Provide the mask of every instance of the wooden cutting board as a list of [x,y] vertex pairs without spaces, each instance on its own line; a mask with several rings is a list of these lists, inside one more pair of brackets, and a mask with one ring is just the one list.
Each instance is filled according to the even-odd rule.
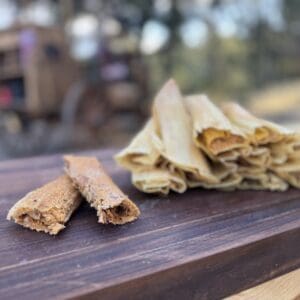
[[300,267],[300,190],[291,189],[287,192],[281,193],[248,191],[224,192],[195,189],[182,194],[172,194],[166,197],[146,195],[138,191],[131,185],[129,173],[118,168],[112,160],[113,151],[104,151],[83,153],[96,155],[103,163],[116,182],[139,206],[142,212],[140,219],[133,223],[122,226],[98,225],[95,211],[84,203],[72,217],[66,229],[55,237],[25,229],[5,219],[9,208],[24,194],[54,178],[62,172],[62,160],[60,155],[0,162],[0,299],[48,299],[59,298],[120,299],[214,299],[230,295]]

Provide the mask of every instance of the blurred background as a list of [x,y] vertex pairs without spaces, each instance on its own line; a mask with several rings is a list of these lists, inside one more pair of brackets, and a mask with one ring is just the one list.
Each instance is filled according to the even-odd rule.
[[175,77],[184,93],[205,92],[215,101],[237,100],[259,115],[297,128],[300,118],[300,0],[144,0],[35,0],[1,0],[0,5],[0,160],[17,157],[90,148],[124,146],[145,121],[148,115],[152,98],[167,78]]

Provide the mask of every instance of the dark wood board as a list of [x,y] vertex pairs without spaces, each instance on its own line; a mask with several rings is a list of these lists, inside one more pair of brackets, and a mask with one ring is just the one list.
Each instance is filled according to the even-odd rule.
[[54,178],[62,172],[62,160],[60,155],[0,162],[0,299],[64,299],[69,298],[96,299],[215,299],[229,295],[300,267],[300,191],[295,189],[276,193],[257,191],[221,192],[210,190],[195,189],[182,194],[172,194],[166,197],[144,195],[131,185],[129,173],[117,167],[112,159],[113,150],[87,152],[100,158],[109,173],[120,187],[140,206],[142,215],[136,222],[122,226],[101,225],[97,223],[96,213],[85,202],[72,217],[65,230],[55,237],[31,231],[6,220],[6,215],[9,209],[18,199],[31,190]]

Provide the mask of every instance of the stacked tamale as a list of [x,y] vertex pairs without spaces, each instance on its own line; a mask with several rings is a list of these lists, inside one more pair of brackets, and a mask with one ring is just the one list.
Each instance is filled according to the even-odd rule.
[[226,190],[243,189],[250,189],[280,191],[286,190],[289,185],[300,188],[300,134],[268,121],[257,118],[236,103],[226,103],[220,108],[213,103],[207,96],[202,94],[187,96],[182,95],[175,81],[171,79],[162,88],[155,97],[151,117],[143,128],[126,148],[115,156],[117,162],[132,173],[132,182],[140,190],[147,193],[157,193],[168,194],[170,190],[181,193],[192,187],[200,187]]

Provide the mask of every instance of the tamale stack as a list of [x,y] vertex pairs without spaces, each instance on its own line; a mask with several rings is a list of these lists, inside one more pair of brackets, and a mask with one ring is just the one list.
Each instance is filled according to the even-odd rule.
[[147,193],[156,193],[167,194],[171,191],[182,193],[188,188],[203,187],[201,188],[226,190],[243,189],[282,191],[286,190],[290,185],[300,189],[300,134],[277,124],[256,117],[237,103],[226,103],[219,107],[210,100],[207,95],[202,94],[183,96],[180,91],[175,81],[171,78],[161,89],[157,94],[153,102],[152,115],[146,125],[127,147],[116,156],[117,162],[132,173],[132,182],[140,190]]

